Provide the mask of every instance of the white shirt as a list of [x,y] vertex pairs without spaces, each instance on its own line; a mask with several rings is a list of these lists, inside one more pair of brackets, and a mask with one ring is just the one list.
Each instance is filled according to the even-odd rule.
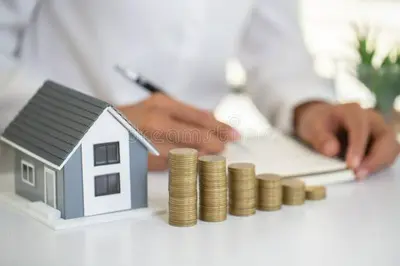
[[134,103],[148,97],[148,92],[128,82],[112,69],[116,62],[140,73],[162,87],[171,96],[200,108],[213,109],[229,91],[225,81],[225,67],[227,59],[236,56],[241,60],[247,72],[249,92],[257,106],[272,124],[285,131],[291,131],[292,113],[295,105],[310,100],[333,100],[333,88],[326,87],[314,73],[312,60],[303,43],[297,15],[297,0],[177,0],[171,1],[152,0],[0,0],[0,64],[3,83],[0,95],[0,129],[4,127],[47,77],[78,90],[105,100],[115,105]]

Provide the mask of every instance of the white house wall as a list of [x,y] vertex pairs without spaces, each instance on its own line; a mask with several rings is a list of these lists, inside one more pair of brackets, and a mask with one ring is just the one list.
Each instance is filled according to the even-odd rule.
[[[85,216],[99,214],[103,213],[129,209],[131,208],[131,197],[129,153],[129,133],[106,109],[100,116],[84,137],[82,141],[82,158],[84,210]],[[120,155],[120,163],[101,166],[94,166],[94,145],[103,143],[119,141]],[[96,176],[111,173],[120,173],[120,193],[111,195],[95,197],[95,192],[94,177]]]

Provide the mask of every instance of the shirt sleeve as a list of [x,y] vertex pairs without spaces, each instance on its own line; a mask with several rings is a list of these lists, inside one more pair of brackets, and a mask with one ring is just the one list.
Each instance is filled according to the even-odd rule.
[[41,85],[45,79],[34,66],[29,66],[20,60],[19,55],[19,51],[23,36],[24,31],[29,24],[33,12],[39,1],[27,0],[0,0],[0,134],[5,128]]
[[261,112],[267,117],[271,124],[286,133],[293,133],[293,116],[294,108],[299,104],[314,100],[335,102],[334,88],[324,83],[317,75],[314,70],[313,61],[304,44],[301,31],[299,26],[297,1],[256,0],[239,45],[239,58],[247,73],[247,88],[254,102]]

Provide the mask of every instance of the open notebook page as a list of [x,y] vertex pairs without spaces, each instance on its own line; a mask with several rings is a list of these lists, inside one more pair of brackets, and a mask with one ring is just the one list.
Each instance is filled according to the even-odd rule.
[[354,180],[354,175],[352,171],[346,169],[346,165],[343,161],[335,158],[330,158],[319,154],[293,139],[276,131],[272,131],[267,136],[255,137],[241,140],[241,142],[229,144],[223,154],[227,159],[227,163],[242,162],[250,162],[255,164],[257,174],[262,173],[273,173],[281,175],[285,177],[301,177],[308,185],[340,183],[341,182]]

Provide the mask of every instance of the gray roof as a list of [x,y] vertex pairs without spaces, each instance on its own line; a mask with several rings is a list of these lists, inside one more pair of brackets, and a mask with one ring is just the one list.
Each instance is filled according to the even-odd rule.
[[[46,81],[42,86],[4,131],[3,138],[13,143],[43,159],[57,166],[61,166],[66,159],[100,115],[107,107],[112,107],[110,104],[66,87],[51,81]],[[136,131],[130,123],[126,120],[133,129],[135,134],[149,150],[155,150],[153,146],[141,135]]]

